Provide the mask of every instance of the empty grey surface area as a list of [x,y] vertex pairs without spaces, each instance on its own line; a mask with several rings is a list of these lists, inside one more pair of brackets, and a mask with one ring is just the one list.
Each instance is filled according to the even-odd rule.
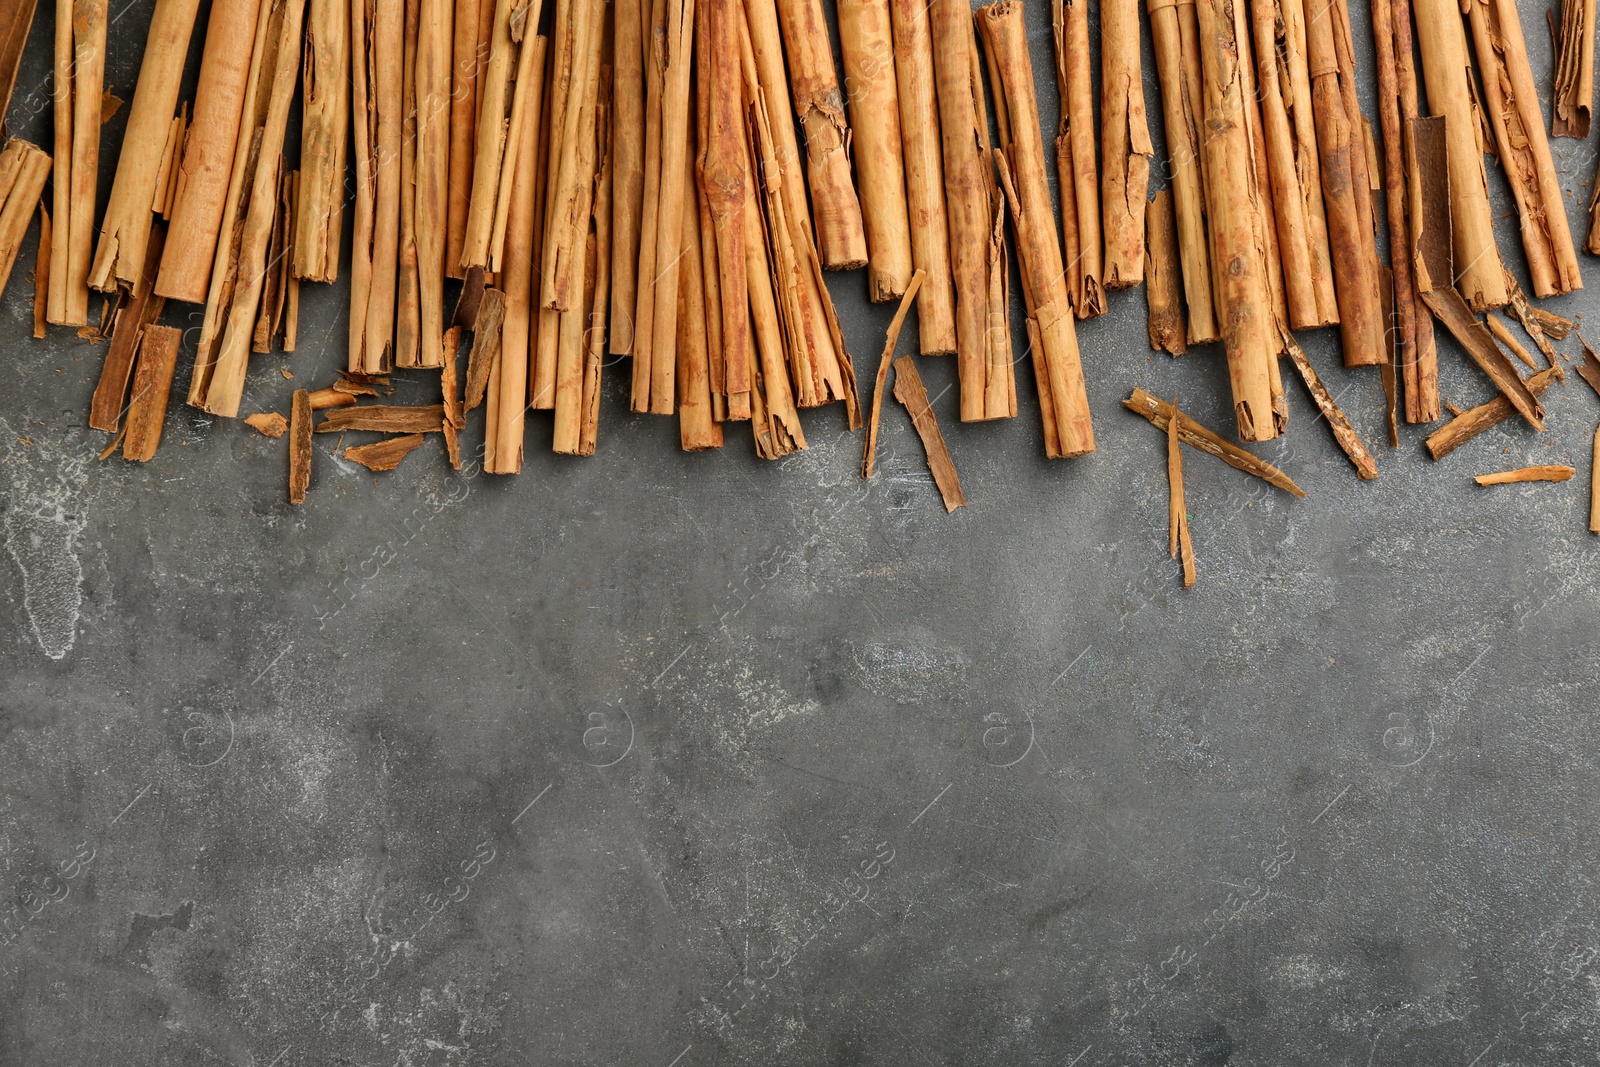
[[[763,463],[738,427],[718,453],[682,454],[674,420],[628,413],[626,361],[607,368],[598,455],[581,461],[550,454],[548,415],[531,415],[520,477],[451,472],[437,440],[381,476],[346,463],[319,434],[309,499],[286,504],[286,444],[182,405],[194,346],[186,342],[160,453],[145,466],[108,458],[85,413],[106,350],[64,329],[31,339],[32,232],[0,309],[0,869],[9,924],[0,948],[0,1067],[727,1065],[1559,1065],[1600,1059],[1600,903],[1595,897],[1597,539],[1587,532],[1589,451],[1600,403],[1575,374],[1546,394],[1547,433],[1509,422],[1434,464],[1411,426],[1388,448],[1377,371],[1344,371],[1331,330],[1301,340],[1378,460],[1380,478],[1360,483],[1296,380],[1287,437],[1255,449],[1307,489],[1301,501],[1191,450],[1184,466],[1200,582],[1188,592],[1167,552],[1165,437],[1119,404],[1138,385],[1232,436],[1221,352],[1151,353],[1142,291],[1109,293],[1110,313],[1079,328],[1099,450],[1077,461],[1045,461],[1031,366],[1018,363],[1018,418],[979,426],[957,423],[952,359],[919,361],[970,505],[946,516],[906,413],[890,398],[872,480],[838,406],[804,414],[809,450]],[[244,411],[286,411],[292,388],[326,384],[343,361],[348,287],[304,285],[299,351],[253,358]],[[12,132],[48,145],[51,3],[42,3],[9,117]],[[859,378],[868,385],[892,308],[867,304],[860,272],[829,276]],[[152,4],[114,5],[108,80],[130,96]],[[1592,142],[1553,142],[1580,240],[1595,157]],[[1048,4],[1027,9],[1045,133],[1056,125]],[[1441,334],[1442,394],[1463,408],[1492,396],[1487,382]],[[1577,466],[1572,482],[1477,489],[1472,474],[1546,462]],[[1547,115],[1551,57],[1542,4],[1523,3],[1524,24]],[[1527,284],[1508,188],[1491,171],[1502,251]],[[1578,317],[1595,310],[1596,260],[1583,257],[1592,289],[1545,305]],[[1355,5],[1362,89],[1371,112],[1371,29]],[[127,109],[105,127],[102,204]],[[394,399],[425,403],[438,386],[413,372]],[[1152,135],[1162,145],[1154,76],[1146,76]],[[196,326],[198,308],[170,306],[165,322]]]

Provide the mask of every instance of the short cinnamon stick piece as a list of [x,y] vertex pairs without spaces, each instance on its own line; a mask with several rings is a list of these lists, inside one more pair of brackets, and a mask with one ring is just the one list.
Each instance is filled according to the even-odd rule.
[[288,422],[283,415],[277,412],[265,412],[248,415],[242,420],[258,432],[267,437],[275,439],[282,437],[288,428]]
[[890,0],[893,44],[913,265],[924,272],[918,304],[919,350],[924,355],[955,353],[957,346],[954,291],[952,286],[949,236],[929,5],[923,0]]
[[1366,480],[1379,476],[1375,460],[1323,383],[1301,347],[1285,332],[1285,345],[1297,370],[1329,426],[1338,444],[1356,468],[1359,478]]
[[[1262,479],[1302,499],[1306,495],[1289,476],[1274,466],[1220,437],[1185,414],[1178,413],[1180,439],[1185,443],[1224,461],[1235,468]],[[1140,389],[1135,389],[1130,397],[1123,402],[1128,409],[1144,417],[1159,430],[1165,431],[1175,412],[1171,406]]]
[[[1185,588],[1192,588],[1196,580],[1196,568],[1185,503],[1179,430],[1181,418],[1169,418],[1167,425],[1167,465],[1169,481],[1169,558],[1177,558],[1181,550]],[[1175,413],[1179,411],[1175,397],[1172,408]]]
[[200,0],[158,0],[154,9],[112,187],[100,229],[100,237],[89,279],[90,286],[101,291],[132,287],[141,276],[153,214],[152,207],[179,92],[186,58]]
[[1594,51],[1596,31],[1596,0],[1563,0],[1560,29],[1557,37],[1551,130],[1553,136],[1588,139],[1594,92]]
[[1139,0],[1100,0],[1100,24],[1102,71],[1101,115],[1103,172],[1101,195],[1105,249],[1104,284],[1107,289],[1127,288],[1143,282],[1145,218],[1151,156],[1155,153],[1149,137],[1144,98],[1140,50]]
[[1034,365],[1040,391],[1046,452],[1050,458],[1073,457],[1094,451],[1095,443],[1061,250],[1053,227],[1042,140],[1020,0],[1004,0],[978,10],[976,16],[996,74],[996,109],[1004,111],[1000,144],[995,154],[1012,212],[1028,316],[1036,324],[1040,345],[1034,349]]
[[107,22],[107,0],[56,0],[54,91],[54,226],[48,318],[52,324],[80,326],[88,324],[88,285],[93,244]]
[[868,250],[861,208],[851,176],[848,154],[852,134],[845,111],[821,0],[776,0],[794,105],[805,133],[808,182],[812,198],[817,244],[824,267],[829,270],[850,270],[867,264]]
[[310,481],[312,457],[312,415],[307,391],[302,389],[294,392],[291,403],[289,443],[289,500],[291,504],[299,504],[304,502]]
[[[1518,414],[1506,396],[1500,395],[1484,404],[1459,413],[1425,440],[1425,445],[1434,461],[1439,460],[1479,434]],[[1546,369],[1527,379],[1528,390],[1536,397],[1542,395],[1557,378],[1554,369]]]
[[363,430],[392,433],[420,433],[439,432],[444,413],[442,404],[414,406],[381,404],[332,409],[315,428],[316,432],[336,432]]
[[926,391],[916,367],[914,357],[907,355],[894,360],[895,374],[894,396],[909,412],[925,450],[929,467],[948,513],[966,504],[955,468],[929,403]]
[[1458,0],[1414,0],[1415,22],[1429,107],[1434,115],[1446,119],[1448,191],[1453,242],[1453,277],[1433,279],[1436,285],[1445,285],[1448,281],[1459,287],[1472,311],[1502,307],[1507,301],[1502,265],[1494,236],[1479,134],[1481,118],[1470,80],[1471,69]]
[[1518,412],[1537,430],[1543,431],[1543,410],[1504,352],[1496,345],[1493,338],[1480,320],[1473,315],[1464,298],[1455,289],[1437,288],[1423,294],[1424,301],[1443,325],[1456,337],[1476,365],[1484,372]]
[[344,451],[344,458],[360,464],[375,472],[389,471],[395,469],[403,459],[424,442],[424,434],[412,433],[364,445],[347,447]]
[[1146,266],[1145,271],[1149,338],[1152,349],[1164,350],[1173,355],[1181,355],[1187,351],[1183,309],[1181,302],[1180,272],[1172,191],[1164,188],[1158,192],[1147,208]]
[[862,478],[870,478],[873,471],[884,387],[898,337],[909,307],[923,282],[923,272],[919,269],[913,275],[887,331],[885,343],[875,381],[863,453]]
[[165,299],[152,293],[152,285],[163,254],[166,226],[156,225],[146,244],[145,274],[116,311],[105,362],[91,402],[89,421],[91,428],[112,432],[117,430],[121,421],[129,382],[145,331],[163,312]]
[[141,341],[128,411],[127,430],[124,442],[124,458],[142,463],[153,458],[160,442],[169,395],[181,340],[181,331],[172,327],[152,324],[145,332]]
[[[0,294],[4,291],[18,254],[29,222],[36,208],[40,206],[42,193],[51,169],[51,157],[40,148],[19,138],[10,138],[0,156]],[[41,241],[48,241],[48,234],[41,233]]]
[[837,11],[854,158],[859,180],[859,197],[868,252],[868,297],[873,302],[884,302],[900,298],[914,270],[894,50],[891,29],[890,0],[839,0]]
[[1535,296],[1540,298],[1582,289],[1582,279],[1567,221],[1560,183],[1554,167],[1515,0],[1466,0],[1482,78],[1484,102],[1498,147],[1498,158],[1509,182],[1520,214],[1522,236]]
[[1481,486],[1535,482],[1561,482],[1571,479],[1576,471],[1573,467],[1562,465],[1543,465],[1475,476],[1476,483]]

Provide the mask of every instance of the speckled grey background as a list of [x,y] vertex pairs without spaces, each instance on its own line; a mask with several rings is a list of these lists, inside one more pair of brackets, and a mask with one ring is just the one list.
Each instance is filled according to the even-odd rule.
[[[1508,423],[1435,465],[1408,428],[1398,451],[1382,443],[1378,375],[1341,370],[1328,331],[1304,345],[1377,455],[1381,479],[1360,484],[1294,381],[1289,436],[1259,450],[1309,491],[1298,501],[1194,452],[1185,469],[1201,581],[1187,594],[1166,555],[1164,438],[1118,402],[1139,385],[1226,429],[1227,379],[1218,353],[1151,354],[1141,292],[1113,294],[1109,315],[1080,329],[1100,450],[1075,462],[1044,461],[1031,373],[1019,374],[1019,418],[1004,424],[957,426],[950,360],[922,362],[971,506],[945,516],[904,412],[886,408],[879,475],[865,484],[837,407],[805,416],[812,449],[775,464],[758,461],[742,431],[718,454],[682,455],[672,421],[628,414],[618,372],[607,379],[598,456],[584,461],[550,455],[548,416],[531,417],[525,473],[510,479],[453,475],[435,442],[387,476],[341,462],[321,437],[308,503],[286,505],[284,444],[174,404],[154,463],[98,462],[85,411],[105,351],[62,330],[30,339],[32,238],[0,308],[0,877],[15,920],[51,872],[58,896],[0,947],[0,1065],[430,1065],[991,1064],[995,1065],[1590,1064],[1600,1055],[1600,921],[1593,892],[1598,541],[1586,533],[1588,449],[1600,404],[1576,376],[1547,395],[1549,433]],[[245,408],[285,410],[293,386],[325,382],[342,359],[345,288],[305,287],[300,352],[254,360]],[[48,144],[49,1],[43,3],[11,111],[12,130]],[[860,274],[830,279],[860,376],[869,376],[891,310],[865,304]],[[136,72],[151,0],[116,5],[109,78],[125,97]],[[1477,490],[1470,474],[1532,463],[1573,463],[1573,483]],[[1590,144],[1555,143],[1579,235],[1595,160]],[[1028,6],[1044,123],[1055,125],[1048,8]],[[1488,384],[1441,340],[1443,394],[1462,406],[1488,398]],[[1550,58],[1542,4],[1522,7],[1538,85],[1548,93]],[[1523,270],[1504,179],[1492,175],[1503,250]],[[1370,109],[1370,36],[1360,4],[1355,31]],[[1580,315],[1596,305],[1583,293],[1548,306]]]

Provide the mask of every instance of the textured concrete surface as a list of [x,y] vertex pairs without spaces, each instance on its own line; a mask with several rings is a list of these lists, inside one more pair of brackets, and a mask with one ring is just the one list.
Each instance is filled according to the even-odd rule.
[[[1545,396],[1550,432],[1503,426],[1435,465],[1409,428],[1398,451],[1382,446],[1378,376],[1341,370],[1326,332],[1305,345],[1378,457],[1381,479],[1359,484],[1296,382],[1289,436],[1261,450],[1309,491],[1298,501],[1194,452],[1185,468],[1201,582],[1188,594],[1166,556],[1164,438],[1118,404],[1136,384],[1227,427],[1226,373],[1215,352],[1174,359],[1147,350],[1142,293],[1113,294],[1110,314],[1080,330],[1100,451],[1076,462],[1045,462],[1026,363],[1014,422],[956,426],[950,361],[922,361],[971,506],[945,516],[904,412],[886,409],[880,474],[864,484],[838,408],[807,415],[811,450],[770,465],[739,432],[719,454],[684,456],[671,421],[627,414],[621,373],[607,379],[599,456],[581,462],[549,455],[547,416],[531,418],[526,471],[513,480],[450,473],[435,442],[387,476],[360,471],[319,445],[308,503],[286,506],[284,445],[174,404],[154,463],[98,462],[85,411],[104,351],[61,330],[30,340],[32,240],[0,308],[0,876],[11,918],[0,948],[0,1065],[274,1065],[1140,1064],[1581,1064],[1600,1056],[1600,921],[1594,885],[1597,540],[1586,533],[1588,450],[1600,403],[1575,376]],[[324,382],[341,360],[345,289],[306,287],[300,352],[254,360],[246,409],[285,409],[293,385]],[[14,131],[46,141],[49,4],[43,6],[10,116]],[[863,379],[891,311],[865,305],[861,275],[830,279]],[[151,4],[116,8],[110,80],[127,96]],[[1579,467],[1572,483],[1474,489],[1472,473],[1551,461]],[[1579,232],[1595,160],[1591,145],[1562,140],[1557,147]],[[1488,383],[1442,340],[1443,394],[1462,406],[1488,398]],[[1029,7],[1045,124],[1055,123],[1047,10]],[[1550,80],[1542,5],[1523,11],[1540,87]],[[1582,294],[1549,306],[1574,315],[1596,306]],[[1501,245],[1523,270],[1510,214]]]

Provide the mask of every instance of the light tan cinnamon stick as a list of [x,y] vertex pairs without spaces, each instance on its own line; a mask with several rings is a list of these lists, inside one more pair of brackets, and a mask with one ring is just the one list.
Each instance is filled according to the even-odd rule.
[[1509,182],[1520,214],[1522,236],[1535,297],[1549,297],[1582,288],[1582,279],[1566,217],[1561,188],[1554,167],[1516,5],[1508,0],[1466,0],[1482,78],[1483,100],[1498,147],[1498,158]]
[[1100,0],[1100,24],[1102,73],[1101,109],[1103,170],[1101,195],[1105,247],[1104,284],[1107,289],[1128,288],[1143,282],[1145,214],[1152,148],[1146,119],[1140,51],[1139,0]]
[[[1196,580],[1195,558],[1188,523],[1183,482],[1180,436],[1180,418],[1173,417],[1167,420],[1167,464],[1169,483],[1169,558],[1177,558],[1181,549],[1185,588],[1192,588]],[[1178,412],[1176,396],[1171,407],[1174,413]]]
[[913,271],[913,262],[900,113],[889,0],[841,0],[836,7],[845,75],[844,85],[850,120],[853,152],[859,183],[859,198],[868,252],[868,297],[873,302],[896,300],[902,295]]
[[1501,345],[1530,368],[1536,368],[1537,365],[1530,354],[1516,339],[1504,322],[1499,316],[1491,312],[1486,315],[1485,319],[1490,332]]
[[208,19],[192,120],[187,129],[171,214],[172,228],[154,291],[164,297],[198,304],[206,300],[213,271],[245,107],[253,60],[264,39],[267,21],[261,0],[214,0]]
[[[573,146],[573,177],[579,193],[572,209],[576,219],[569,267],[575,275],[572,309],[559,313],[558,345],[555,365],[553,450],[570,454],[593,454],[592,446],[585,452],[584,432],[592,398],[584,391],[597,355],[590,335],[590,312],[601,280],[600,245],[610,241],[597,216],[597,186],[604,182],[602,171],[610,151],[609,131],[611,96],[611,67],[599,53],[587,69],[585,81],[572,87],[585,103],[576,125],[577,144]],[[702,359],[708,358],[704,346],[704,293],[699,272],[700,252],[697,239],[691,248],[686,231],[680,270],[680,303],[685,274],[694,271],[694,284],[700,295],[698,326]],[[686,193],[680,200],[682,210],[692,215],[693,237],[698,238],[699,218],[698,199],[693,193],[693,158],[687,150],[680,161],[686,177]],[[678,344],[695,331],[695,324],[683,324],[680,313]]]
[[[1015,416],[1015,390],[1005,296],[1006,262],[1001,229],[1005,211],[987,154],[987,117],[980,122],[981,96],[973,78],[973,16],[966,0],[933,0],[930,9],[941,133],[952,273],[956,296],[956,328],[961,420],[970,422]],[[1035,224],[1049,224],[1049,218],[1037,218]]]
[[[1305,493],[1281,470],[1215,434],[1186,414],[1178,413],[1180,439],[1185,443],[1224,461],[1235,468],[1255,476],[1298,497],[1304,498]],[[1174,412],[1172,406],[1136,388],[1130,397],[1123,402],[1126,408],[1144,417],[1159,430],[1166,431]]]
[[446,359],[442,344],[446,323],[443,286],[447,265],[450,159],[451,55],[454,33],[452,0],[420,0],[415,73],[415,244],[419,290],[419,325],[417,366],[430,368],[441,367]]
[[1146,211],[1147,230],[1145,275],[1149,338],[1152,349],[1165,350],[1174,356],[1187,352],[1181,291],[1178,243],[1170,188],[1158,191]]
[[998,76],[994,87],[998,110],[1003,106],[1006,117],[1000,124],[1002,142],[995,154],[1011,206],[1029,318],[1036,323],[1041,346],[1034,351],[1034,363],[1044,407],[1046,454],[1052,458],[1073,457],[1094,451],[1094,437],[1060,248],[1052,225],[1049,189],[1020,0],[1003,0],[978,10],[977,22]]
[[101,226],[99,243],[89,278],[90,287],[104,291],[131,287],[141,275],[153,213],[151,209],[167,145],[166,139],[177,105],[180,83],[200,0],[158,0],[153,15],[112,187]]
[[1313,328],[1333,324],[1339,317],[1324,206],[1308,63],[1305,18],[1301,0],[1254,0],[1251,6],[1262,120],[1290,328]]
[[123,456],[130,461],[145,462],[153,458],[161,439],[167,405],[181,341],[181,331],[172,327],[152,324],[142,335],[129,403]]
[[1453,278],[1435,280],[1437,284],[1454,283],[1475,312],[1503,306],[1508,301],[1501,261],[1495,243],[1479,134],[1480,115],[1470,81],[1470,62],[1457,0],[1414,0],[1415,20],[1429,107],[1433,115],[1445,117],[1453,252]]
[[307,27],[302,81],[301,190],[294,226],[294,277],[317,282],[334,282],[338,276],[345,195],[345,170],[350,112],[350,62],[351,0],[308,0]]
[[913,275],[887,331],[885,342],[875,380],[863,452],[862,478],[871,478],[873,471],[884,386],[900,331],[910,305],[923,281],[923,273],[919,268]]
[[449,119],[449,171],[445,261],[446,277],[465,278],[462,261],[475,155],[478,114],[478,77],[488,58],[489,40],[480,38],[480,29],[493,18],[494,0],[454,0]]
[[[609,352],[620,356],[632,352],[644,178],[645,108],[645,44],[652,0],[613,0],[614,20],[613,24],[615,145],[612,184],[613,216],[610,261],[612,266]],[[737,10],[739,0],[704,0],[723,10]],[[737,109],[737,97],[723,98],[728,108]],[[737,56],[737,34],[726,47],[734,49],[733,56]],[[732,33],[732,25],[724,14],[725,33]]]
[[829,270],[853,270],[867,263],[868,251],[861,209],[850,173],[849,152],[851,133],[839,85],[821,0],[777,0],[794,108],[806,133],[807,173],[812,199],[817,243],[824,267]]
[[48,319],[53,324],[82,326],[88,323],[88,292],[94,224],[107,20],[107,0],[57,0],[54,84],[55,147],[54,182],[54,227]]
[[[614,98],[610,73],[602,67],[602,90],[596,127],[596,157],[600,170],[593,201],[593,235],[589,244],[593,265],[588,270],[591,279],[588,305],[590,309],[584,340],[585,351],[575,454],[592,457],[596,450],[602,376],[606,352],[606,314],[612,268],[613,170],[615,153]],[[556,410],[556,423],[558,430],[563,424],[564,409],[558,394]],[[558,447],[562,442],[558,435],[552,443]]]
[[957,344],[949,239],[929,8],[925,0],[890,0],[891,23],[913,266],[925,272],[918,304],[919,350],[925,355],[955,353]]
[[939,428],[913,357],[908,355],[896,358],[894,396],[907,410],[924,448],[930,472],[941,495],[947,514],[966,504],[955,466]]
[[1559,482],[1570,480],[1576,471],[1572,467],[1563,465],[1545,465],[1480,475],[1476,476],[1474,480],[1481,486],[1535,482]]
[[1078,319],[1087,319],[1104,313],[1101,218],[1094,132],[1095,101],[1092,90],[1088,27],[1088,0],[1054,0],[1052,11],[1057,79],[1060,103],[1060,122],[1056,143],[1058,178],[1062,196],[1063,232],[1070,298]]
[[[51,157],[40,148],[19,138],[11,138],[0,155],[0,294],[4,291],[23,241],[28,224],[36,208],[40,207],[43,190],[51,170]],[[48,242],[48,234],[41,233],[41,244]]]
[[[1505,395],[1499,395],[1488,402],[1458,414],[1426,439],[1425,444],[1434,461],[1439,460],[1479,434],[1516,415],[1517,411]],[[1535,397],[1541,396],[1557,378],[1555,370],[1547,369],[1530,377],[1527,381],[1528,390]]]
[[1203,144],[1216,306],[1222,329],[1239,437],[1245,441],[1272,440],[1282,432],[1288,413],[1276,365],[1280,344],[1268,278],[1267,229],[1271,224],[1257,187],[1243,81],[1248,42],[1244,40],[1225,0],[1201,0],[1196,4],[1204,93],[1204,128],[1210,131]]
[[[718,293],[713,325],[721,342],[711,349],[713,384],[720,378],[728,420],[750,419],[750,330],[744,247],[744,213],[750,204],[742,105],[741,32],[744,21],[741,0],[705,0],[696,10],[705,12],[699,96],[705,115],[705,136],[702,144],[701,183],[712,230],[701,238],[714,257],[717,270],[706,279]],[[621,181],[624,133],[619,126],[614,131],[617,173],[613,182]],[[617,123],[624,119],[617,100]],[[612,243],[618,248],[622,243],[619,235]],[[614,209],[620,221],[621,207]]]
[[475,158],[461,262],[461,267],[496,267],[511,196],[510,179],[516,157],[516,145],[510,141],[512,133],[525,128],[517,112],[520,99],[526,108],[526,88],[518,89],[533,74],[533,53],[524,46],[535,37],[545,0],[496,0],[488,51],[488,61],[479,78],[479,117],[475,140]]
[[0,116],[8,113],[17,74],[35,15],[38,0],[18,0],[0,11]]
[[1324,201],[1338,305],[1341,343],[1346,367],[1378,365],[1386,361],[1385,331],[1365,163],[1365,151],[1360,114],[1349,108],[1339,39],[1349,31],[1339,22],[1340,5],[1317,0],[1307,24],[1307,55],[1312,77],[1312,97],[1320,158]]
[[552,105],[561,108],[551,116],[548,187],[543,239],[539,300],[540,307],[559,311],[582,310],[584,254],[579,247],[590,232],[594,170],[584,173],[578,159],[582,150],[593,151],[595,100],[586,87],[598,84],[604,22],[600,5],[577,3],[558,7],[556,26],[558,49],[553,58]]
[[1596,30],[1596,0],[1563,0],[1559,33],[1554,33],[1556,50],[1551,132],[1553,136],[1588,139],[1594,94],[1594,50]]

